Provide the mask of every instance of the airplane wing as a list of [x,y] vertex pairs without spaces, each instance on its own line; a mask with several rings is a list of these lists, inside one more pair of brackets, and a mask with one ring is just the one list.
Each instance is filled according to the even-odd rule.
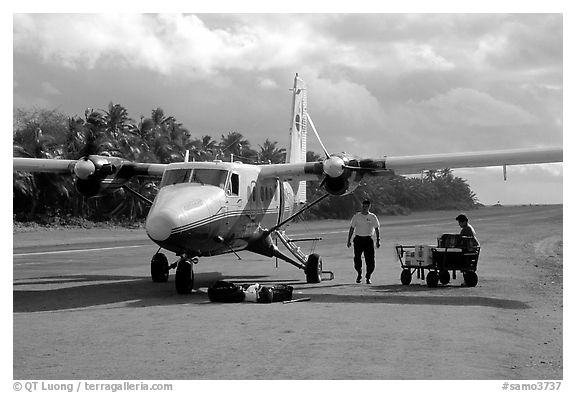
[[458,168],[499,166],[510,165],[533,164],[559,162],[563,162],[563,153],[562,148],[536,148],[532,149],[526,149],[472,152],[462,153],[439,154],[412,156],[393,156],[384,158],[385,168],[393,170],[397,174],[416,174],[425,170],[429,170],[449,168],[453,169]]
[[263,165],[259,165],[260,169],[260,178],[279,178],[286,181],[294,180],[295,181],[310,181],[321,180],[323,173],[323,162],[304,162],[300,163],[273,164]]
[[13,157],[13,170],[16,171],[73,174],[81,166],[85,166],[87,161],[91,161],[94,166],[94,171],[98,171],[99,167],[107,165],[114,165],[118,171],[122,170],[126,175],[133,176],[148,176],[161,177],[167,164],[160,164],[138,163],[115,157],[95,156],[91,156],[87,159],[72,160],[29,158]]
[[425,170],[499,166],[562,162],[563,158],[562,148],[536,148],[528,149],[470,152],[408,156],[393,156],[376,159],[361,159],[350,156],[344,153],[331,155],[323,161],[310,163],[295,163],[264,165],[260,166],[260,178],[272,177],[290,181],[313,180],[321,180],[323,186],[328,193],[334,195],[343,195],[353,192],[363,177],[368,176],[389,176],[393,174],[406,175],[420,173]]
[[[126,185],[131,178],[139,176],[162,177],[167,164],[159,164],[137,163],[117,157],[90,155],[77,160],[23,158],[17,157],[13,158],[13,171],[54,173],[66,175],[73,175],[76,179],[75,184],[78,191],[86,197],[101,195],[108,190],[113,190],[122,187],[130,190]],[[138,193],[132,192],[141,197]]]
[[42,172],[59,173],[64,174],[73,172],[73,168],[77,161],[78,160],[62,160],[50,159],[28,158],[13,158],[13,171],[38,172]]
[[325,160],[318,162],[261,165],[260,177],[278,177],[285,180],[318,180],[325,176],[338,177],[344,174],[347,168],[350,172],[360,171],[370,175],[386,175],[392,172],[399,175],[417,174],[424,170],[429,170],[449,168],[487,167],[494,166],[532,164],[563,162],[563,148],[533,148],[526,149],[468,152],[407,156],[391,156],[374,159],[359,159],[345,155],[333,155]]

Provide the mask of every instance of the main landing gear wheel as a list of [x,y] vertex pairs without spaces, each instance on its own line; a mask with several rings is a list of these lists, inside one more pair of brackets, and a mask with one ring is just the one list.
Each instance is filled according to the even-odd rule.
[[439,280],[441,284],[445,285],[449,283],[450,281],[450,275],[449,271],[445,270],[441,270],[439,273]]
[[193,288],[194,274],[192,269],[192,265],[190,260],[185,259],[181,259],[178,263],[176,270],[175,281],[176,290],[178,294],[190,294]]
[[465,281],[466,286],[470,287],[474,287],[477,285],[478,281],[478,277],[476,273],[471,271],[469,271],[463,273],[464,283]]
[[322,278],[322,258],[317,254],[310,254],[308,257],[305,268],[305,271],[307,283],[320,283]]
[[432,270],[432,271],[429,272],[426,277],[426,282],[428,287],[434,288],[438,286],[438,281],[439,279],[438,274],[437,272]]
[[409,285],[411,282],[412,275],[410,269],[403,269],[403,270],[400,277],[401,283],[404,285]]
[[167,282],[169,275],[169,266],[167,258],[164,253],[157,253],[152,257],[151,264],[150,269],[151,267],[151,276],[153,282]]

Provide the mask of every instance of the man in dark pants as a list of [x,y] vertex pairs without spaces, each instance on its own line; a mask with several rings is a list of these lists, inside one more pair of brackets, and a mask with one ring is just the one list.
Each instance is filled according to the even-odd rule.
[[352,218],[348,236],[347,247],[351,247],[352,234],[355,234],[354,241],[354,267],[358,274],[356,282],[360,284],[362,277],[362,254],[363,252],[366,264],[366,283],[371,285],[371,276],[375,268],[375,261],[374,242],[371,235],[376,234],[376,247],[380,248],[380,239],[379,222],[377,216],[369,211],[370,207],[370,201],[366,199],[362,204],[362,211],[355,214]]

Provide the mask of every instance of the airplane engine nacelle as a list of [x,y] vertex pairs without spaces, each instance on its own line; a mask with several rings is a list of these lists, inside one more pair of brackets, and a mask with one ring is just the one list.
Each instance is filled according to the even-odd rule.
[[75,185],[78,192],[84,196],[89,197],[101,196],[122,186],[129,179],[119,172],[123,164],[121,159],[114,157],[90,156],[89,158],[79,160],[74,167],[74,172],[76,175]]
[[361,177],[356,173],[352,173],[346,169],[343,174],[337,177],[327,177],[324,182],[324,188],[329,194],[339,196],[351,193],[358,187]]
[[75,183],[75,187],[80,194],[86,197],[100,196],[104,194],[105,189],[102,185],[102,181],[98,179],[82,179],[78,178]]
[[334,154],[323,161],[322,166],[323,171],[326,176],[323,182],[325,190],[330,194],[340,196],[353,192],[357,187],[362,177],[362,174],[349,168],[350,163],[355,167],[358,165],[357,160],[345,153],[338,154]]

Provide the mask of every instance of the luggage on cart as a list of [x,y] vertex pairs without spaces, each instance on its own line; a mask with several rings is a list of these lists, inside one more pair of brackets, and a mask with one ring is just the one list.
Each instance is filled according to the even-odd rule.
[[438,246],[420,245],[395,245],[395,255],[403,269],[400,278],[403,285],[410,285],[413,275],[422,280],[426,280],[426,284],[430,287],[437,287],[439,282],[444,285],[449,283],[451,279],[450,271],[452,271],[452,278],[456,279],[456,271],[462,272],[465,285],[469,287],[475,287],[479,281],[476,272],[480,252],[480,248],[474,238],[453,234],[444,234],[437,238]]

